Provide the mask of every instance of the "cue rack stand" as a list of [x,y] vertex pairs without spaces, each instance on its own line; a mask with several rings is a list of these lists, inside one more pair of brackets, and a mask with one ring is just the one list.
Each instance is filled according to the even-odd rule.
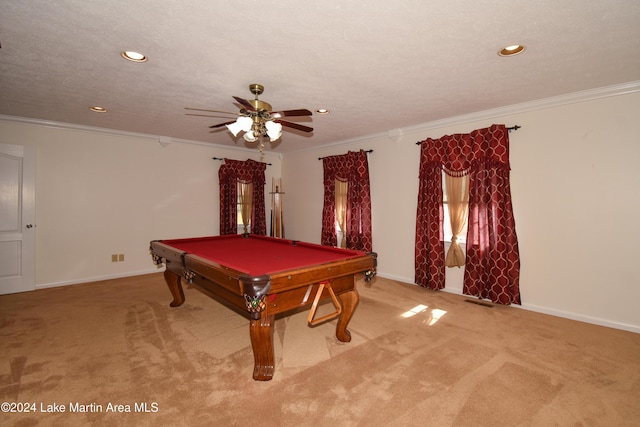
[[272,177],[272,191],[270,192],[271,198],[271,237],[284,238],[285,236],[284,224],[283,195],[285,194],[282,190],[282,179],[280,178],[276,179]]

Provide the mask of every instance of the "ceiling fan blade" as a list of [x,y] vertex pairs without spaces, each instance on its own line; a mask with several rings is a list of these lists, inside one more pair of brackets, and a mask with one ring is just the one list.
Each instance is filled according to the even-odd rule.
[[307,132],[312,132],[313,128],[295,123],[279,120],[273,120],[277,123],[279,123],[283,126],[288,127],[302,131]]
[[312,116],[312,112],[306,109],[296,109],[294,110],[288,110],[272,112],[270,114],[271,116],[276,118],[281,117],[308,116]]
[[216,115],[198,114],[190,113],[185,113],[185,115],[193,116],[206,117],[212,117],[223,118],[227,118],[222,116]]
[[235,122],[235,119],[234,121],[230,121],[214,125],[209,126],[209,128],[218,128]]
[[234,99],[249,111],[256,111],[249,101],[245,100],[245,99],[234,96],[233,97]]
[[195,108],[185,107],[186,110],[197,111],[209,112],[220,113],[235,115],[239,114],[235,112],[219,111],[220,110],[203,109]]

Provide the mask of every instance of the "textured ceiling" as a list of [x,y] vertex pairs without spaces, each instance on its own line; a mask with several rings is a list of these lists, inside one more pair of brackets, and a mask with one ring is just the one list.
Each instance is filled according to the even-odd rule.
[[[184,106],[237,112],[233,95],[251,100],[248,84],[259,83],[266,87],[261,99],[270,103],[275,110],[329,108],[332,114],[290,120],[314,127],[312,135],[286,130],[277,145],[266,144],[266,151],[288,152],[319,146],[475,112],[586,90],[640,80],[640,1],[546,0],[457,0],[279,1],[145,0],[73,1],[30,0],[0,2],[0,114],[105,128],[240,147],[248,146],[240,136],[235,140],[225,128],[210,134],[208,127],[225,119],[185,116]],[[497,56],[498,49],[516,42],[527,46],[527,51],[510,59]],[[150,57],[146,63],[130,63],[119,56],[122,50],[137,50]],[[99,114],[88,111],[93,104],[108,108],[108,113]]]

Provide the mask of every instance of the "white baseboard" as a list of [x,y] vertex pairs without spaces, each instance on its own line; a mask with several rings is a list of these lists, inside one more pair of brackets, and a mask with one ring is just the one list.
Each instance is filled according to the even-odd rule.
[[640,333],[640,326],[637,326],[589,316],[543,307],[530,304],[523,304],[520,306],[516,305],[512,305],[512,307],[550,315],[587,323],[631,332],[636,333]]
[[35,288],[36,290],[50,288],[73,285],[93,282],[116,279],[120,278],[136,276],[156,273],[164,271],[164,266],[148,270],[133,272],[123,273],[111,275],[91,277],[80,279],[68,281],[55,282],[43,284],[36,285]]

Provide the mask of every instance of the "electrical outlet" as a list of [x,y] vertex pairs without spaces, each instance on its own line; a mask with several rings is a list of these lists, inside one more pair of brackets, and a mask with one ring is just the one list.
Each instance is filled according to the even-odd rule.
[[119,254],[118,257],[118,261],[120,262],[124,261],[124,254]]
[[118,262],[118,254],[112,254],[111,257],[111,261],[114,262]]

